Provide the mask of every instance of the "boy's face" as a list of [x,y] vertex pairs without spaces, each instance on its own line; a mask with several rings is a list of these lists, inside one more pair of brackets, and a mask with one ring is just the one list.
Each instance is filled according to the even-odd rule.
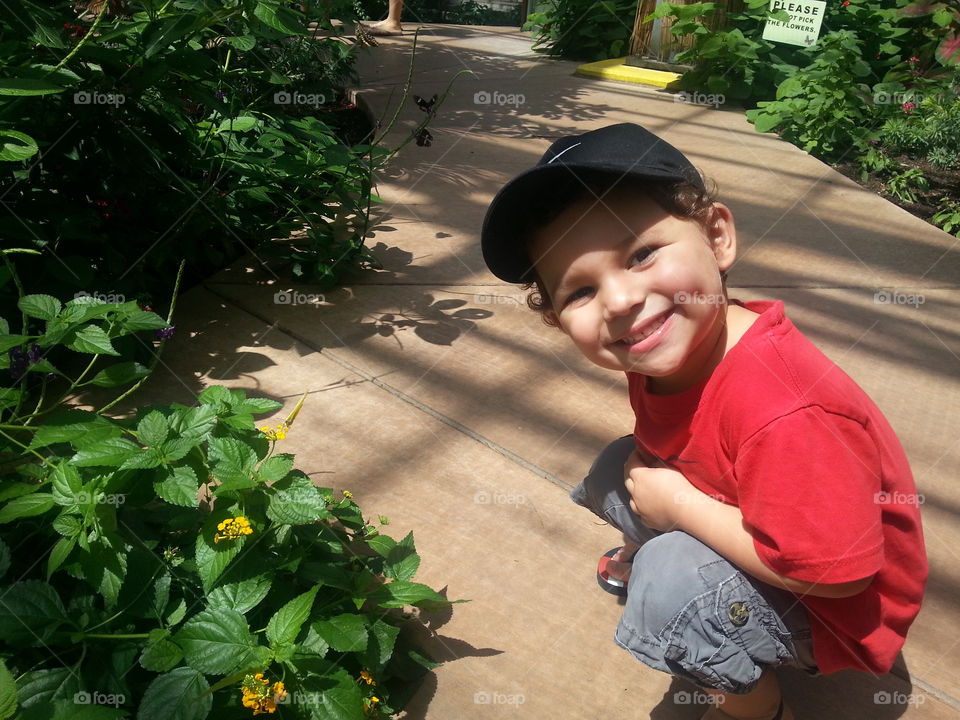
[[554,320],[589,360],[604,368],[636,372],[650,377],[651,388],[659,392],[675,392],[693,385],[708,374],[723,356],[722,338],[727,306],[720,273],[732,265],[736,252],[735,230],[729,209],[716,202],[705,224],[672,216],[650,198],[624,187],[612,190],[600,202],[591,197],[581,198],[533,236],[530,247],[536,270],[548,294]]

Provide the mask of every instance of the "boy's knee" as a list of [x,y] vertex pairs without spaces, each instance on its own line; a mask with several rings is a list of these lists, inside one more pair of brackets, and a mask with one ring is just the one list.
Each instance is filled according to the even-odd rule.
[[636,445],[632,436],[626,436],[613,441],[601,452],[580,484],[571,491],[570,496],[574,502],[602,516],[607,509],[613,497],[620,505],[625,495],[623,467]]
[[698,569],[715,558],[715,553],[697,539],[682,531],[674,531],[661,534],[645,543],[635,556],[628,588],[628,603],[636,602],[644,628],[651,634],[655,634],[681,612],[687,605],[705,592],[705,586]]
[[663,534],[647,542],[636,555],[628,588],[628,597],[616,638],[618,643],[648,665],[703,685],[727,692],[742,693],[751,690],[765,666],[777,665],[791,657],[774,614],[735,567],[697,539],[683,532],[675,531]]

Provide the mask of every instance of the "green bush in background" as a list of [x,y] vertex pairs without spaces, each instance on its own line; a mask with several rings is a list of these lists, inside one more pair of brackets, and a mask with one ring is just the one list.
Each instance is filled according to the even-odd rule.
[[[68,297],[77,292],[117,293],[131,298],[165,293],[161,283],[186,257],[188,285],[206,276],[246,251],[278,257],[302,280],[332,285],[356,267],[375,262],[364,247],[373,171],[390,153],[371,142],[369,127],[358,132],[356,112],[345,102],[340,87],[352,74],[354,45],[340,37],[332,18],[353,19],[353,4],[340,0],[314,4],[307,15],[289,0],[137,0],[92,4],[93,11],[63,1],[14,0],[0,16],[0,179],[6,211],[0,217],[0,238],[5,247],[40,248],[42,255],[24,261],[24,271],[37,280],[37,291]],[[316,21],[325,37],[311,38],[307,20]],[[9,294],[1,307],[12,307]]]
[[533,31],[534,49],[549,55],[576,60],[597,61],[625,55],[631,34],[637,7],[637,0],[544,0],[536,5],[535,11],[530,13],[523,29]]

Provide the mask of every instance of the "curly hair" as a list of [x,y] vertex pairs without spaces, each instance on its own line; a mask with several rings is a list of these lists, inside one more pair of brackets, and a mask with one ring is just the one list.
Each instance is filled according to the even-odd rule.
[[[691,183],[683,182],[666,183],[636,178],[623,178],[603,173],[582,173],[578,176],[571,176],[557,187],[551,189],[550,197],[543,199],[530,208],[527,222],[520,232],[524,242],[529,244],[535,232],[557,218],[566,208],[583,198],[591,196],[601,198],[616,187],[627,188],[637,193],[650,197],[668,213],[678,218],[691,220],[705,224],[717,196],[716,184],[710,179],[703,177],[705,188],[703,190]],[[528,307],[540,313],[545,325],[557,326],[549,315],[552,305],[548,294],[539,277],[534,273],[532,280],[522,285],[522,290],[529,291],[526,300]],[[724,271],[721,276],[725,283],[726,275]]]

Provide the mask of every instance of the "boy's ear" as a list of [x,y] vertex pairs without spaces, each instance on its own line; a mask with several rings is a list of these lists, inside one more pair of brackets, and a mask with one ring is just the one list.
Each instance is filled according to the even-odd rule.
[[731,211],[724,203],[714,202],[711,208],[706,227],[708,238],[721,271],[726,271],[732,266],[736,258],[737,243],[734,219]]

